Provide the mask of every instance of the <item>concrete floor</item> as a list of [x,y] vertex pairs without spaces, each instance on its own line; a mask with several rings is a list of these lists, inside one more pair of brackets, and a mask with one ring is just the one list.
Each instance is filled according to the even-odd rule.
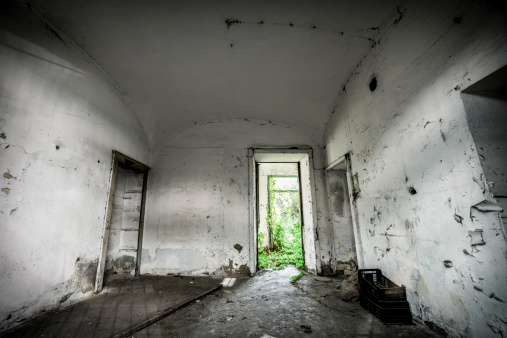
[[[421,337],[438,336],[433,332],[419,325],[383,325],[357,303],[347,303],[341,300],[340,279],[305,275],[294,285],[290,283],[289,278],[300,273],[295,267],[290,267],[279,271],[262,271],[252,278],[228,279],[223,288],[201,299],[192,301],[190,305],[130,336],[135,337],[291,337]],[[65,336],[80,337],[106,337],[113,336],[163,310],[183,303],[216,287],[223,279],[196,277],[144,277],[112,281],[103,294],[28,322],[16,330],[6,333],[6,337],[32,336],[59,337]]]

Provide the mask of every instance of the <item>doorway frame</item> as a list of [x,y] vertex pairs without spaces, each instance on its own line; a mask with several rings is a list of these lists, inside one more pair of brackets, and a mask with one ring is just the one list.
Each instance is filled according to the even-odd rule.
[[[310,147],[288,147],[286,148],[248,148],[248,155],[249,187],[249,210],[250,244],[250,260],[249,269],[252,276],[256,274],[258,265],[258,251],[257,244],[259,208],[258,203],[258,168],[257,163],[298,163],[298,167],[301,198],[301,216],[303,248],[305,248],[304,241],[304,227],[310,227],[309,236],[308,240],[311,244],[316,253],[307,258],[304,252],[305,269],[310,264],[316,268],[308,270],[319,274],[321,269],[320,250],[318,243],[317,226],[317,204],[315,190],[315,184],[313,160],[313,149]],[[308,161],[309,181],[309,191],[302,190],[301,163],[304,159]],[[309,197],[311,201],[311,219],[305,219],[304,215],[303,200],[304,197]],[[267,155],[269,154],[274,155],[275,160],[265,161],[257,161],[255,156],[262,156],[262,154]],[[300,160],[276,160],[276,154],[281,158],[289,156],[299,156]]]
[[104,220],[104,224],[102,238],[99,249],[100,254],[98,262],[94,291],[95,293],[99,293],[103,288],[103,284],[108,245],[110,230],[110,225],[113,207],[113,203],[116,186],[116,181],[118,168],[122,168],[144,174],[143,175],[143,180],[142,195],[139,222],[138,240],[135,272],[135,276],[139,276],[142,254],[142,245],[144,226],[144,222],[146,197],[148,173],[150,169],[149,167],[136,160],[117,151],[113,150],[112,153],[112,162],[110,179],[109,184],[110,188],[108,194],[108,198]]
[[[328,176],[328,172],[339,166],[344,166],[346,171],[346,176],[349,200],[351,211],[353,229],[358,269],[364,268],[364,259],[363,250],[359,227],[357,205],[356,206],[355,188],[350,153],[347,153],[336,160],[332,162],[325,168],[326,190],[328,189],[329,185]],[[333,240],[332,245],[333,255],[333,259],[335,259],[334,254],[334,232],[333,227],[330,227]],[[328,212],[332,212],[330,206],[328,206]],[[329,204],[329,194],[327,191],[327,198]]]

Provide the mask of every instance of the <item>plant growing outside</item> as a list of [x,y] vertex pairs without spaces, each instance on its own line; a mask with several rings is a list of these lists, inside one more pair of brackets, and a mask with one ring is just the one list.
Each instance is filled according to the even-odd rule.
[[290,264],[302,269],[304,265],[302,245],[300,201],[299,185],[298,178],[294,176],[283,177],[269,176],[268,181],[268,215],[267,219],[269,239],[269,245],[263,247],[264,234],[259,233],[258,240],[258,264],[260,268],[282,269]]

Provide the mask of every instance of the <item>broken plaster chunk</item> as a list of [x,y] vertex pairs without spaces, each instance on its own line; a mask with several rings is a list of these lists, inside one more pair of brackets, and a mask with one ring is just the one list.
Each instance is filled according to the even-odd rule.
[[504,303],[506,302],[503,300],[503,299],[496,295],[494,295],[493,298],[498,301]]
[[468,231],[469,235],[471,238],[471,244],[472,246],[479,245],[484,245],[486,244],[483,239],[482,232],[483,234],[483,230],[481,229],[477,229],[474,231]]
[[451,268],[453,265],[452,261],[448,260],[445,260],[443,263],[446,268]]
[[503,210],[497,203],[487,200],[485,200],[471,207],[475,208],[480,211],[485,212],[502,212]]
[[487,322],[487,323],[490,327],[494,333],[498,333],[501,331],[490,321]]
[[480,286],[476,284],[474,284],[474,289],[478,290],[479,291],[483,291],[483,288]]
[[454,218],[456,221],[457,222],[461,224],[462,224],[464,218],[461,216],[456,214],[455,213]]

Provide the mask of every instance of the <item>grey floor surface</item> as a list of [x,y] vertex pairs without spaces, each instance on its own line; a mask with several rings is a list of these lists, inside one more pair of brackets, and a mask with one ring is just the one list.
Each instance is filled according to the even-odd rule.
[[246,337],[266,338],[297,337],[429,337],[438,335],[426,328],[418,325],[384,325],[357,303],[347,303],[341,300],[341,279],[305,275],[295,284],[290,283],[289,278],[300,273],[295,267],[289,267],[278,271],[261,271],[253,278],[230,278],[225,280],[208,277],[153,277],[145,276],[124,281],[113,281],[104,294],[94,297],[61,310],[47,314],[29,322],[4,336],[9,337],[110,337],[166,309],[185,302],[223,283],[223,288],[199,300],[192,301],[190,305],[129,336],[134,337]]

